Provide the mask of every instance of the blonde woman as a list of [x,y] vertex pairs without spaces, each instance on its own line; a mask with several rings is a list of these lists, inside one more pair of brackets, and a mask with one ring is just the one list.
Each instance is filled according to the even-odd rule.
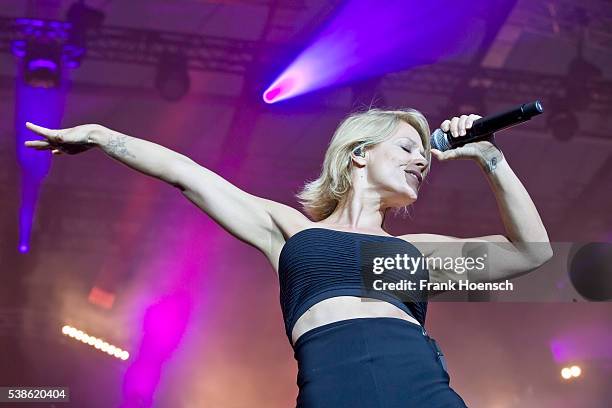
[[[268,258],[279,278],[281,305],[287,335],[298,363],[298,407],[368,408],[415,407],[465,407],[464,400],[449,386],[449,378],[440,350],[424,329],[427,302],[405,302],[394,296],[363,297],[359,248],[365,243],[394,244],[412,255],[450,256],[447,242],[472,242],[508,244],[515,248],[489,272],[488,280],[499,280],[527,272],[547,261],[552,256],[547,234],[534,204],[502,154],[490,139],[468,144],[446,152],[430,149],[428,123],[421,113],[413,109],[386,111],[375,109],[350,115],[338,127],[327,149],[320,178],[308,183],[298,197],[310,219],[294,208],[247,193],[183,155],[151,142],[122,134],[99,125],[89,124],[54,131],[27,122],[27,128],[43,136],[44,140],[27,141],[25,146],[58,154],[74,154],[96,147],[127,166],[179,188],[185,196],[234,236],[258,249]],[[384,230],[383,222],[388,210],[402,208],[414,203],[430,167],[431,153],[439,160],[472,159],[483,169],[496,197],[507,234],[464,239],[430,234],[411,234],[393,237]],[[456,137],[462,135],[480,115],[464,115],[443,121],[441,128]],[[431,281],[440,280],[453,272],[422,269],[415,275]],[[538,250],[523,243],[542,242]],[[429,250],[424,243],[440,243]]]

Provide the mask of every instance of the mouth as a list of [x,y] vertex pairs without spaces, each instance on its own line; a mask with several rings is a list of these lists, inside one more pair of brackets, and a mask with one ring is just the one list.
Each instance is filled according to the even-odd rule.
[[419,186],[422,182],[422,175],[418,172],[414,170],[406,170],[405,173],[410,177],[417,181],[417,182]]

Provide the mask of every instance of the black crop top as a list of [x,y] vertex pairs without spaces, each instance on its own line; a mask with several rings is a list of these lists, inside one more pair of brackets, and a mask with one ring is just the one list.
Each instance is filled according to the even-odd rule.
[[[397,237],[366,234],[321,228],[308,228],[297,233],[287,240],[281,251],[279,261],[280,302],[284,320],[286,333],[290,342],[293,327],[297,320],[306,310],[322,300],[338,296],[364,296],[364,285],[361,271],[362,243],[389,243],[411,256],[417,257],[422,255],[415,246]],[[427,301],[404,302],[398,297],[385,292],[371,291],[365,296],[386,301],[400,308],[413,317],[424,327],[427,307]],[[428,269],[419,269],[413,276],[417,279],[425,279],[429,281]]]

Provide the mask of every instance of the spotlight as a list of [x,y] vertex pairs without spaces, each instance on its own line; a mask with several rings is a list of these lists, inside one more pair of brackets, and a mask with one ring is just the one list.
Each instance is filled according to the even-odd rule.
[[29,40],[26,45],[25,55],[23,61],[23,73],[25,82],[32,87],[52,88],[59,86],[61,79],[61,71],[62,49],[60,44],[50,41],[43,41]]
[[263,95],[263,99],[266,103],[271,104],[293,96],[295,89],[299,88],[304,81],[299,79],[294,76],[285,76],[278,79],[265,91]]
[[565,367],[561,370],[561,374],[562,378],[567,380],[571,378],[572,376],[572,374],[570,368],[566,367]]
[[579,366],[573,365],[575,366],[570,367],[570,372],[574,378],[580,376],[581,372],[581,368]]
[[185,55],[181,53],[164,52],[158,62],[157,71],[155,79],[155,85],[163,98],[170,101],[176,101],[182,98],[188,92],[190,85],[190,80],[188,70],[188,61]]
[[602,71],[600,68],[586,60],[582,56],[578,56],[571,61],[568,68],[568,78],[566,92],[566,96],[568,100],[572,101],[572,105],[575,109],[582,110],[587,108],[591,101],[589,89],[586,85],[590,82],[602,78]]
[[579,127],[578,119],[570,107],[574,104],[570,104],[568,99],[557,98],[551,101],[551,109],[546,121],[548,128],[551,130],[553,137],[561,141],[569,141],[574,137]]

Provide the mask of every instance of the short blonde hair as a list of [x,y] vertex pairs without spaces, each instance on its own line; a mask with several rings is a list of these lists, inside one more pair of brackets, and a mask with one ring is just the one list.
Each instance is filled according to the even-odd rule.
[[330,215],[352,187],[351,178],[351,154],[358,146],[364,149],[382,142],[387,139],[394,133],[401,122],[411,125],[420,135],[425,151],[427,161],[431,163],[430,130],[427,120],[421,112],[410,108],[399,110],[392,110],[370,109],[366,111],[353,113],[343,120],[336,130],[327,149],[320,176],[315,180],[307,182],[297,196],[305,211],[313,220],[318,221],[325,219]]

